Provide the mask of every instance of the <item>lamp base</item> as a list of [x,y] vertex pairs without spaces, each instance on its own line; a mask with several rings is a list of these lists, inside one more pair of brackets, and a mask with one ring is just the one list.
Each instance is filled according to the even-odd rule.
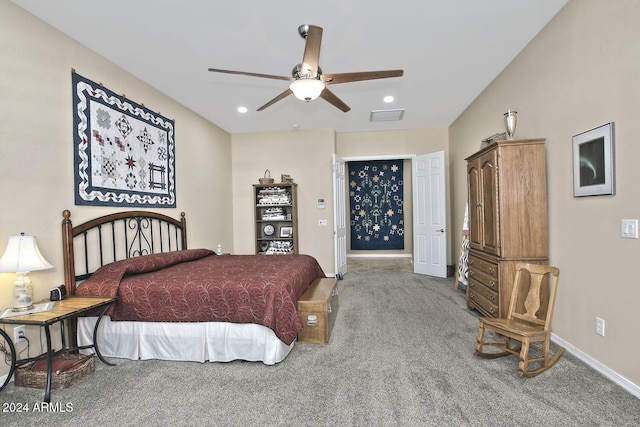
[[36,307],[32,304],[31,305],[26,307],[12,308],[11,312],[20,312],[32,310]]
[[33,288],[27,272],[16,273],[16,281],[14,282],[13,295],[13,312],[17,312],[30,310],[34,308],[33,303]]

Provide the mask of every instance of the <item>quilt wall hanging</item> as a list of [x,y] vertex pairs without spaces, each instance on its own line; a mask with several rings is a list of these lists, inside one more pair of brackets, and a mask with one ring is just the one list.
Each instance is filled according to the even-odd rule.
[[120,206],[160,208],[171,208],[176,207],[174,122],[88,79],[72,71],[73,103],[74,167],[75,205]]
[[351,250],[391,250],[404,249],[404,217],[403,160],[386,160],[384,161],[357,161],[348,163],[349,173],[350,228],[351,234]]

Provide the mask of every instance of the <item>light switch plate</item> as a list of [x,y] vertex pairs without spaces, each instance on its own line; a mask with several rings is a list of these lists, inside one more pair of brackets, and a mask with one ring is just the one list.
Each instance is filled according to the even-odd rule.
[[621,219],[621,237],[626,238],[638,239],[638,219]]
[[604,337],[605,335],[605,323],[604,319],[597,317],[596,318],[596,322],[595,326],[596,334],[597,334]]

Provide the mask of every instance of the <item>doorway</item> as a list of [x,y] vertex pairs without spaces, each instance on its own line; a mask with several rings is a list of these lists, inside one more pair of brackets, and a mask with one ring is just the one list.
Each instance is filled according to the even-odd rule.
[[[412,154],[392,156],[340,157],[334,155],[334,232],[336,277],[340,278],[349,271],[348,259],[355,268],[370,271],[387,271],[393,268],[393,260],[400,271],[407,271],[407,264],[415,273],[446,277],[447,271],[447,240],[445,174],[444,151],[420,156]],[[345,177],[346,164],[351,161],[396,160],[411,160],[411,189],[405,192],[406,204],[413,207],[404,211],[405,220],[411,231],[405,235],[411,249],[402,253],[366,255],[360,254],[348,254],[347,246],[349,239],[347,226],[349,222],[347,196],[347,181]],[[416,169],[417,162],[426,164],[430,169],[435,163],[440,170],[441,178],[434,179],[431,171],[426,178],[416,183],[416,176],[421,177],[422,166]],[[433,218],[437,219],[437,226],[426,231],[421,228],[421,236],[415,236],[416,217],[420,220],[418,224],[428,223],[433,225]],[[421,268],[416,272],[416,259],[421,262]],[[416,212],[416,201],[420,202],[421,209]],[[422,264],[429,265],[429,269],[425,270]],[[416,241],[423,245],[417,248]],[[421,189],[416,193],[417,188]]]

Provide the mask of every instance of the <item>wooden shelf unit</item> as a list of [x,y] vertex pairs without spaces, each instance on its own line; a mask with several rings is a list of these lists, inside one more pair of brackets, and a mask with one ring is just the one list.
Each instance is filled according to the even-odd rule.
[[[275,183],[270,185],[254,184],[255,226],[255,254],[298,254],[297,189],[297,183]],[[269,229],[274,230],[270,235]]]

